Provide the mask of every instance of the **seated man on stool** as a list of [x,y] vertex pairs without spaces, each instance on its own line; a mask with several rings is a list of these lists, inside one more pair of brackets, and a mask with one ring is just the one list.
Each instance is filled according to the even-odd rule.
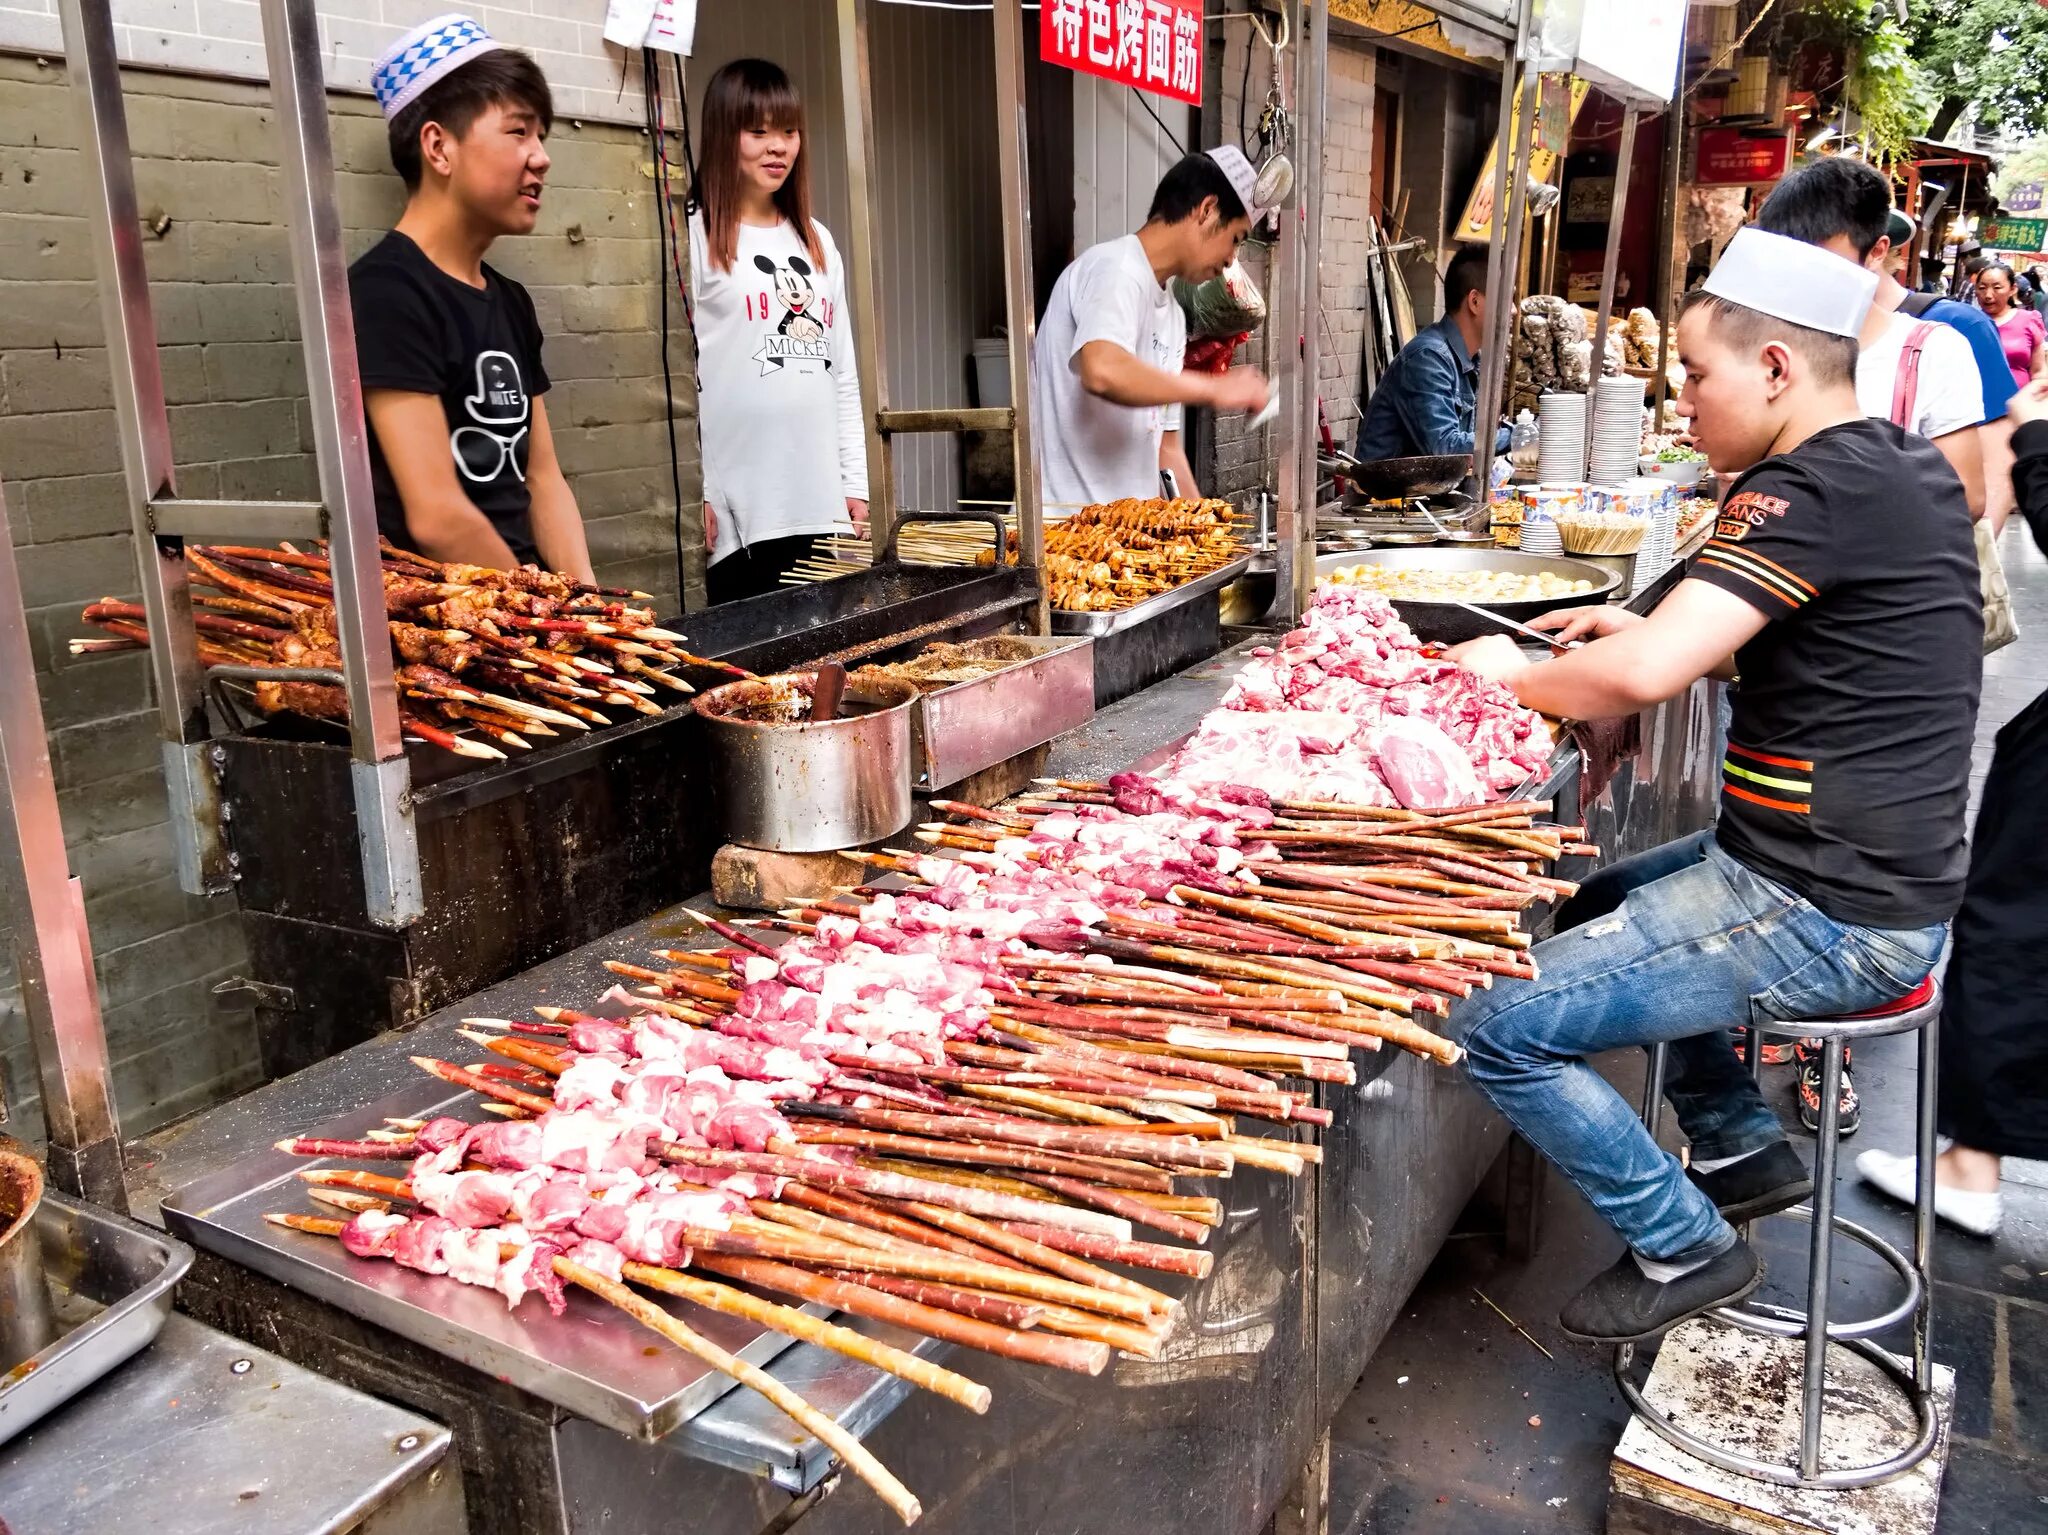
[[[1906,994],[1931,971],[1962,892],[1968,774],[1981,667],[1982,618],[1969,514],[1960,481],[1936,448],[1860,411],[1854,384],[1856,341],[1875,288],[1875,276],[1818,248],[1751,228],[1740,232],[1679,321],[1678,344],[1687,377],[1678,408],[1717,473],[1734,477],[1715,532],[1683,582],[1645,619],[1614,607],[1557,612],[1538,622],[1584,647],[1532,665],[1504,636],[1478,640],[1452,653],[1548,715],[1589,720],[1649,709],[1707,676],[1738,677],[1716,827],[1603,870],[1560,914],[1560,933],[1534,949],[1542,979],[1483,991],[1459,1010],[1472,1080],[1627,1240],[1629,1250],[1563,1308],[1562,1329],[1587,1342],[1639,1341],[1747,1294],[1762,1277],[1756,1257],[1730,1226],[1803,1200],[1812,1182],[1721,1030],[1756,1018],[1815,1019],[1877,1007]],[[1588,1062],[1604,1050],[1715,1035],[1676,1106],[1694,1152],[1690,1173],[1655,1144],[1628,1103]]]

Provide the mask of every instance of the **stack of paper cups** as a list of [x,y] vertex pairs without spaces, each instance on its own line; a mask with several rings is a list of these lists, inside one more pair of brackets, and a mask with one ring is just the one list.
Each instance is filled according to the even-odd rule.
[[1636,477],[1642,434],[1642,415],[1644,400],[1644,380],[1627,375],[1602,377],[1595,386],[1592,410],[1590,480],[1594,484],[1611,485]]
[[1641,493],[1649,511],[1650,525],[1637,561],[1636,589],[1640,590],[1665,572],[1675,557],[1679,496],[1676,488],[1667,482],[1651,479],[1639,479],[1631,482],[1631,487],[1642,487]]
[[1556,518],[1581,510],[1585,503],[1586,486],[1581,483],[1545,484],[1528,489],[1520,545],[1523,553],[1542,556],[1560,556],[1564,552]]
[[1566,392],[1541,395],[1539,412],[1538,480],[1541,484],[1579,483],[1583,477],[1587,424],[1587,397],[1583,394]]

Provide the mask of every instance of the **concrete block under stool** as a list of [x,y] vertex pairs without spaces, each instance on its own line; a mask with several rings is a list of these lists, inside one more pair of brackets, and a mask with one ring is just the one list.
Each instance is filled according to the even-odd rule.
[[[1943,1427],[1933,1452],[1905,1476],[1874,1487],[1838,1492],[1774,1485],[1700,1462],[1632,1419],[1611,1460],[1607,1535],[1931,1535],[1936,1523],[1955,1385],[1954,1369],[1936,1364],[1934,1386]],[[1665,1337],[1645,1388],[1647,1398],[1680,1425],[1734,1451],[1792,1467],[1798,1459],[1804,1340],[1761,1336],[1710,1319],[1688,1322]],[[1872,1462],[1911,1442],[1917,1430],[1911,1406],[1874,1366],[1838,1345],[1830,1349],[1823,1465]]]

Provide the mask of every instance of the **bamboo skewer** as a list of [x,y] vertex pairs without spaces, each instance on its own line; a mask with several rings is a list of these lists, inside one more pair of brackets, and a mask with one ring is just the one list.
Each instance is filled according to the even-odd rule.
[[[906,1524],[914,1522],[922,1510],[917,1499],[855,1437],[773,1377],[720,1348],[626,1286],[559,1255],[551,1260],[555,1272],[567,1281],[584,1288],[711,1367],[761,1394],[799,1425],[831,1448]],[[338,1238],[345,1222],[317,1217],[270,1213],[265,1220],[288,1228]]]

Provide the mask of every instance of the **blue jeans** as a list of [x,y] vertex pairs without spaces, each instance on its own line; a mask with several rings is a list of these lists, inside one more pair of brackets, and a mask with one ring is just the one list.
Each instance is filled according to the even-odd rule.
[[1698,1156],[1712,1159],[1759,1148],[1784,1137],[1778,1121],[1728,1045],[1725,1028],[1757,1018],[1817,1018],[1873,1008],[1908,992],[1933,968],[1946,936],[1945,924],[1903,932],[1838,923],[1791,891],[1750,871],[1720,849],[1710,830],[1615,864],[1593,877],[1559,915],[1562,932],[1534,947],[1540,980],[1502,983],[1455,1008],[1471,1079],[1525,1138],[1563,1170],[1600,1214],[1646,1259],[1664,1260],[1725,1245],[1729,1230],[1709,1199],[1687,1180],[1676,1158],[1658,1148],[1633,1108],[1588,1064],[1587,1057],[1625,1046],[1672,1042],[1679,1065],[1668,1091]]

